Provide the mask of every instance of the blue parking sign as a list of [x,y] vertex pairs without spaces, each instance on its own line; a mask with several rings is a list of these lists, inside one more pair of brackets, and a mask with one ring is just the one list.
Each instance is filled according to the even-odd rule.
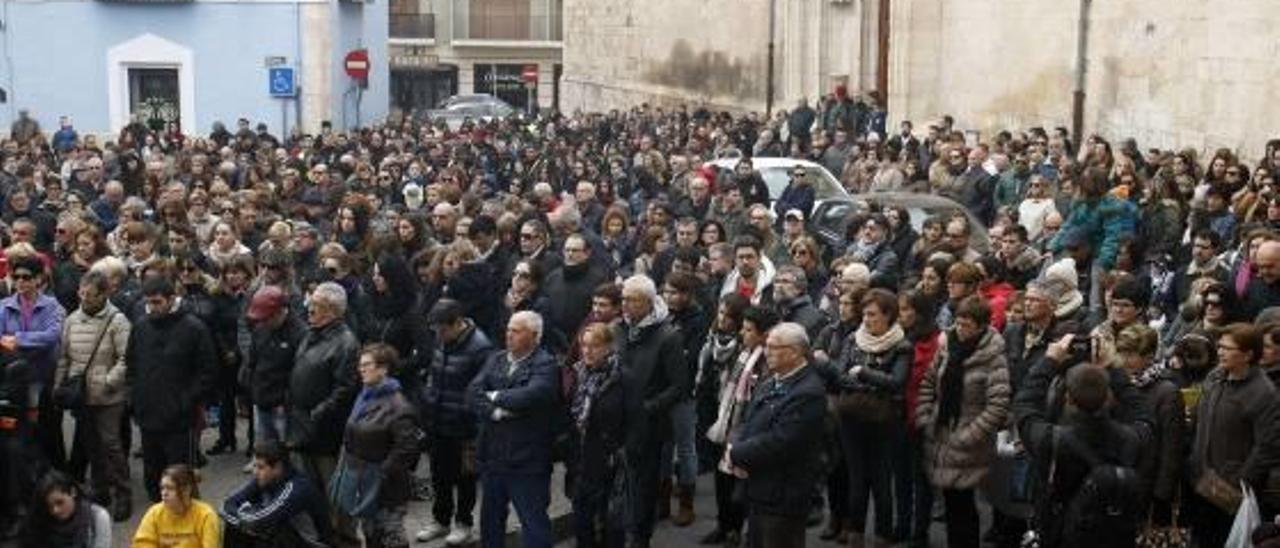
[[297,94],[295,77],[295,73],[293,67],[273,67],[268,70],[269,90],[270,95],[274,97],[293,97]]

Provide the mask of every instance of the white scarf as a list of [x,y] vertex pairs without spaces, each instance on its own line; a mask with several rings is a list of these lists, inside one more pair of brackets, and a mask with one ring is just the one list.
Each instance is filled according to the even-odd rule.
[[900,342],[905,338],[905,334],[901,326],[896,323],[887,331],[883,334],[878,336],[872,334],[868,331],[864,322],[855,333],[855,341],[858,347],[865,352],[872,354],[880,354],[888,351]]

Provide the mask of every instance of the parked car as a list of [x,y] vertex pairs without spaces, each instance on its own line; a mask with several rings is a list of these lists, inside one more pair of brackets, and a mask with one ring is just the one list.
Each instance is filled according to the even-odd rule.
[[485,94],[468,94],[466,95],[456,95],[446,99],[441,103],[440,108],[428,111],[426,115],[428,122],[432,123],[443,119],[450,129],[456,132],[467,119],[485,122],[506,117],[516,112],[514,108],[504,101],[491,95]]
[[810,230],[830,249],[843,249],[847,242],[845,236],[849,221],[857,213],[869,210],[874,206],[882,208],[901,206],[907,210],[912,226],[919,232],[927,218],[937,215],[949,215],[960,213],[968,218],[971,229],[970,244],[974,250],[980,253],[989,253],[992,249],[991,241],[984,224],[968,209],[951,199],[932,194],[897,192],[885,192],[850,195],[829,199],[816,206],[810,222]]
[[[768,157],[770,158],[752,158],[753,169],[761,175],[769,190],[771,204],[778,199],[790,181],[791,174],[795,166],[802,166],[808,175],[810,184],[815,188],[815,212],[826,200],[839,199],[848,199],[849,195],[837,179],[823,166],[814,162],[801,159]],[[708,162],[719,170],[732,172],[740,158],[719,158]]]

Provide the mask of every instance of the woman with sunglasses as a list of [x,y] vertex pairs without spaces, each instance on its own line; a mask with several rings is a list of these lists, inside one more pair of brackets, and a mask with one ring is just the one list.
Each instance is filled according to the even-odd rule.
[[8,265],[11,295],[0,301],[0,350],[11,354],[18,353],[30,364],[33,374],[28,391],[28,407],[38,409],[38,421],[35,438],[49,464],[61,469],[66,458],[62,436],[62,415],[50,399],[57,358],[56,353],[60,340],[65,313],[54,297],[42,292],[47,282],[43,263],[29,246],[24,244],[27,253],[15,246],[5,249]]

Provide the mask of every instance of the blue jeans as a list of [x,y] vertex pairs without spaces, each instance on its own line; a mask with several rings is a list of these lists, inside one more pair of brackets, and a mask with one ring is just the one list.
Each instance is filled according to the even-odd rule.
[[[696,450],[696,426],[697,418],[694,400],[684,399],[674,405],[670,412],[672,438],[664,445],[660,478],[670,478],[673,466],[678,486],[694,486],[698,473],[698,460]],[[673,445],[674,447],[674,463],[673,460]]]
[[286,414],[283,406],[275,407],[265,407],[254,405],[254,419],[256,423],[257,439],[264,441],[283,442],[285,437]]
[[480,525],[481,546],[485,548],[503,548],[506,544],[506,526],[509,509],[508,505],[514,506],[520,521],[523,548],[550,548],[553,544],[548,510],[550,495],[550,473],[533,474],[486,473],[481,476],[483,494]]

